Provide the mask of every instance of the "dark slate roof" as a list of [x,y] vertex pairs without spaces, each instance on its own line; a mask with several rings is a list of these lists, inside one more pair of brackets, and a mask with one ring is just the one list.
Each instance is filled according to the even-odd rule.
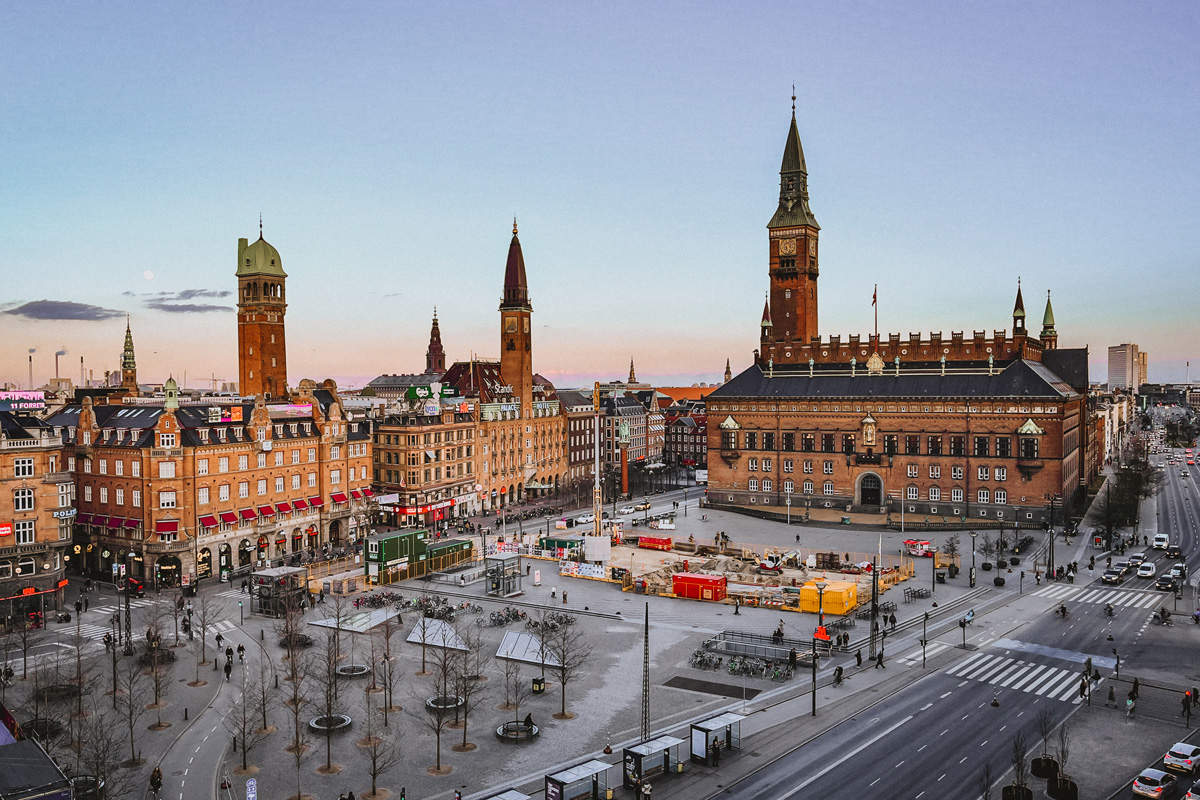
[[39,792],[54,789],[66,790],[70,785],[64,774],[34,739],[25,739],[5,744],[0,748],[0,797],[42,796]]
[[773,377],[767,377],[759,366],[751,366],[708,396],[717,399],[748,397],[768,397],[830,399],[851,398],[1035,398],[1058,399],[1076,394],[1068,384],[1040,363],[1018,359],[990,376],[985,372],[922,372],[901,370],[899,374],[866,375],[864,369],[853,377],[846,371],[835,374],[817,372],[812,378],[806,371],[784,373],[776,369]]
[[427,386],[432,382],[440,379],[440,374],[423,373],[421,374],[386,374],[379,376],[368,383],[366,387],[375,389],[388,388],[406,388],[414,386]]
[[32,416],[16,412],[4,411],[0,413],[0,428],[8,439],[31,439],[36,438],[33,432],[41,428],[52,427],[52,425]]
[[588,391],[574,390],[558,390],[557,394],[561,407],[565,410],[578,407],[585,407],[591,410],[593,398],[592,392]]
[[1054,349],[1042,351],[1042,363],[1050,370],[1059,376],[1075,390],[1080,393],[1087,393],[1089,389],[1088,348]]

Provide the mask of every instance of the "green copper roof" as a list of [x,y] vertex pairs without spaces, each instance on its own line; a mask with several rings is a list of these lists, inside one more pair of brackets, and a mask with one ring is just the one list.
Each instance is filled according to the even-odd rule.
[[1020,280],[1018,283],[1018,290],[1014,307],[1013,316],[1015,318],[1025,318],[1026,314],[1024,306],[1022,293],[1020,284]]
[[260,236],[259,239],[248,245],[241,245],[246,240],[239,240],[239,246],[238,266],[235,274],[239,277],[261,275],[286,278],[286,274],[282,268],[282,260],[277,250]]
[[790,172],[807,172],[802,146],[800,141],[796,119],[793,112],[791,124],[786,143],[780,172],[782,174]]
[[134,347],[129,323],[127,321],[127,328],[122,359],[122,369],[129,370],[136,369]]
[[807,226],[820,229],[809,206],[806,165],[795,116],[794,109],[785,146],[780,173],[780,198],[777,210],[768,224],[768,228]]
[[1043,328],[1051,332],[1055,327],[1055,323],[1053,311],[1050,298],[1050,294],[1048,290],[1047,295],[1047,300],[1043,320]]

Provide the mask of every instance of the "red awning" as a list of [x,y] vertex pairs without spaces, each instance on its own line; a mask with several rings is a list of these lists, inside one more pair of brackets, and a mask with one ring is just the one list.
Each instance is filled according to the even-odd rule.
[[127,518],[124,522],[124,528],[129,529],[136,528],[141,523],[141,519],[131,518]]
[[235,512],[224,511],[219,513],[220,521],[227,524],[235,524],[238,520],[238,516]]
[[179,523],[177,520],[162,520],[155,523],[155,531],[160,534],[165,533],[173,533],[178,531]]
[[323,507],[324,503],[323,499],[319,497],[310,497],[308,500],[309,505],[315,508],[319,508]]
[[362,499],[362,493],[358,490],[351,490],[350,495],[353,499],[358,500]]
[[92,516],[89,514],[77,514],[76,521],[77,524],[91,525],[92,521]]
[[206,528],[216,527],[218,523],[216,517],[212,515],[205,515],[198,518],[199,525]]
[[368,498],[373,497],[373,493],[372,489],[368,488],[364,488],[363,490],[363,494]]
[[338,492],[331,495],[331,501],[334,503],[344,503],[348,502],[347,494]]
[[264,517],[273,516],[275,512],[274,508],[270,505],[266,505],[258,507],[258,515]]
[[98,515],[94,515],[92,518],[92,524],[98,526],[103,527],[107,525],[108,520],[108,516]]
[[296,510],[306,510],[307,506],[306,501],[302,499],[299,499],[292,502],[293,508]]
[[276,503],[276,509],[278,513],[287,513],[291,511],[291,505],[287,502]]
[[286,544],[287,540],[286,537],[280,536],[275,540],[276,545]]
[[110,529],[115,529],[122,528],[124,524],[124,518],[113,516],[108,518],[107,527]]
[[249,509],[241,509],[239,513],[242,519],[252,521],[256,519],[257,515],[255,510],[253,508]]

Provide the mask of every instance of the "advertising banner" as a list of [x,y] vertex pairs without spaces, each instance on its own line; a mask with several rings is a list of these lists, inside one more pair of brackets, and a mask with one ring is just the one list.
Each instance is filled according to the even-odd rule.
[[0,391],[0,411],[11,411],[32,412],[45,410],[45,400],[44,393],[39,391]]

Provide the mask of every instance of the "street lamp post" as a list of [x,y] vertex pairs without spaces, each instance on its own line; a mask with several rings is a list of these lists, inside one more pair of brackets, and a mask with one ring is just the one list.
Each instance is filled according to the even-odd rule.
[[976,585],[976,540],[978,535],[978,531],[972,531],[970,534],[972,542],[972,564],[969,579],[969,584],[970,588],[974,588]]
[[923,617],[923,635],[921,640],[922,650],[922,667],[925,668],[926,664],[927,627],[927,625],[929,618],[929,612],[925,611]]
[[819,622],[818,631],[814,631],[812,642],[811,666],[812,674],[812,715],[814,718],[817,714],[817,703],[816,699],[817,683],[817,651],[816,646],[817,638],[817,634],[823,626],[823,592],[827,584],[823,582],[817,582],[815,585],[818,591],[819,605]]
[[688,516],[687,511],[688,489],[686,485],[683,490],[684,494],[684,516],[686,517]]
[[790,527],[790,516],[791,496],[793,489],[785,486],[785,494],[786,498],[785,500],[787,508],[787,523]]

